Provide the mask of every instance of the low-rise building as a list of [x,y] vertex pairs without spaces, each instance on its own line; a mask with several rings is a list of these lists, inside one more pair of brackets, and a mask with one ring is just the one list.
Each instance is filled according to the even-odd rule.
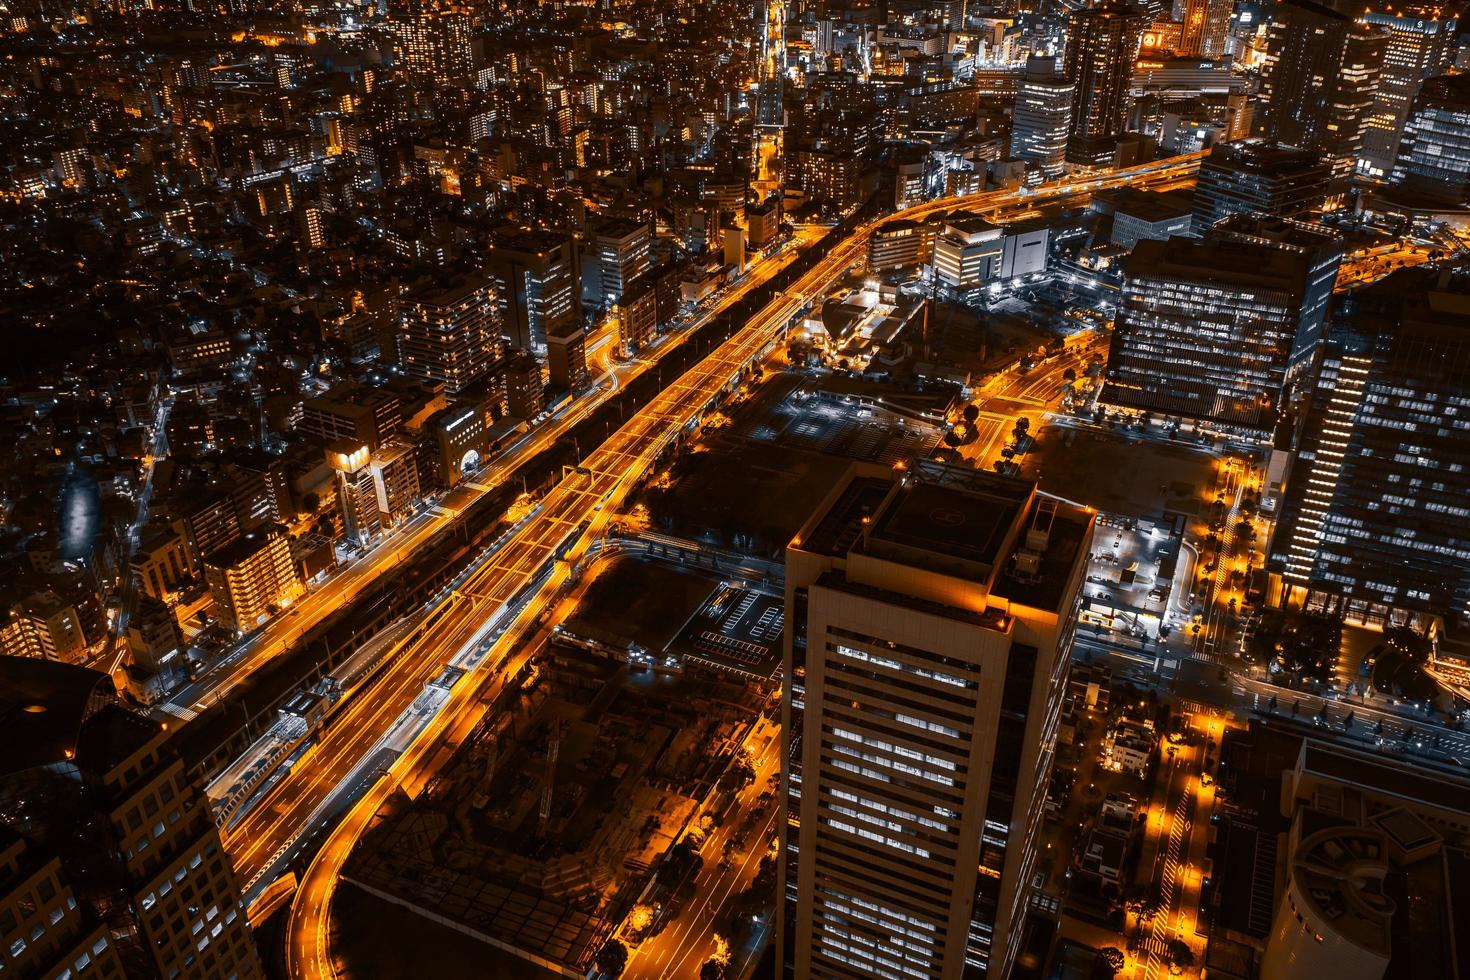
[[214,601],[216,616],[222,624],[238,633],[246,633],[258,626],[281,605],[295,598],[300,588],[286,535],[272,530],[244,536],[205,558],[205,578]]

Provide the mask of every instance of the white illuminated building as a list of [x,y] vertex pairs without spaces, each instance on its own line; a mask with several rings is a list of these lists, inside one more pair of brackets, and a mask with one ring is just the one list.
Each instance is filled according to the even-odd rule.
[[792,543],[787,555],[788,696],[783,707],[788,822],[782,834],[782,911],[777,936],[786,966],[800,977],[1006,977],[1019,945],[1067,669],[1075,611],[1092,530],[1092,513],[1038,493],[1031,482],[925,462],[906,475],[877,467],[855,466]]

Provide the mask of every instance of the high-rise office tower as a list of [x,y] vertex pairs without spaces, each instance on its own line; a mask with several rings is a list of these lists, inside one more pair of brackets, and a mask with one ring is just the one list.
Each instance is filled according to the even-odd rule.
[[1281,217],[1302,218],[1319,209],[1326,198],[1329,169],[1317,152],[1256,140],[1246,140],[1237,143],[1217,144],[1200,164],[1195,194],[1195,230],[1201,233],[1226,216],[1237,213],[1257,213]]
[[827,978],[945,978],[1006,976],[1020,946],[1081,585],[1092,535],[1093,513],[1039,493],[1031,482],[923,461],[907,473],[861,464],[852,468],[788,547],[784,791],[789,818],[781,833],[779,951],[789,976]]
[[443,85],[471,78],[473,71],[471,17],[469,11],[447,4],[439,5],[413,1],[400,10],[391,12],[394,59],[412,79],[418,82]]
[[1287,381],[1292,382],[1311,367],[1318,350],[1345,249],[1344,238],[1329,226],[1267,215],[1242,213],[1230,216],[1217,223],[1206,235],[1212,240],[1233,241],[1281,250],[1301,256],[1307,264],[1307,279],[1304,291],[1301,317],[1294,337],[1287,370]]
[[1375,176],[1386,176],[1393,168],[1409,112],[1424,80],[1442,73],[1453,61],[1458,19],[1449,9],[1427,5],[1405,7],[1375,4],[1360,18],[1366,23],[1386,31],[1388,37],[1378,89],[1366,122],[1360,156],[1361,169]]
[[1103,0],[1097,6],[1075,10],[1068,18],[1065,73],[1075,86],[1070,138],[1066,156],[1068,162],[1090,166],[1107,164],[1111,160],[1117,137],[1124,132],[1128,107],[1128,87],[1133,72],[1141,35],[1150,20],[1144,11],[1122,0]]
[[582,299],[579,279],[580,273],[575,240],[568,235],[542,230],[525,230],[515,226],[492,234],[487,267],[494,278],[499,313],[505,338],[513,347],[545,354],[548,336],[558,331],[564,323],[580,324],[582,317]]
[[1404,128],[1403,138],[1391,180],[1406,195],[1437,205],[1460,207],[1470,201],[1470,74],[1435,77],[1425,82],[1417,96]]
[[1266,56],[1255,123],[1258,136],[1321,152],[1328,163],[1337,192],[1342,190],[1356,167],[1369,114],[1375,100],[1389,36],[1384,29],[1355,20],[1350,13],[1309,0],[1277,0],[1268,30]]
[[1289,475],[1281,515],[1270,547],[1275,598],[1284,605],[1344,615],[1358,621],[1384,623],[1394,614],[1425,624],[1436,616],[1458,626],[1470,619],[1470,360],[1470,274],[1412,268],[1356,292],[1334,316],[1299,455]]
[[1033,56],[1027,60],[1025,69],[1017,84],[1012,130],[1010,155],[1034,166],[1033,176],[1039,181],[1058,179],[1063,173],[1071,124],[1075,85],[1057,73],[1055,57]]
[[1314,339],[1320,329],[1320,309],[1307,316],[1308,261],[1302,254],[1268,245],[1175,237],[1167,241],[1141,240],[1127,261],[1102,397],[1105,403],[1189,421],[1205,430],[1257,440],[1269,439],[1276,431],[1287,396],[1288,369],[1299,337]]
[[430,281],[413,292],[404,300],[398,357],[409,375],[427,381],[443,383],[448,394],[455,394],[483,377],[500,357],[503,343],[495,312],[495,295],[487,277],[480,275],[465,277],[448,284]]
[[1179,54],[1191,57],[1219,58],[1225,55],[1233,4],[1228,0],[1188,0],[1184,7]]
[[584,257],[582,286],[584,302],[594,307],[601,307],[619,302],[628,285],[651,267],[652,232],[648,223],[613,219],[597,230]]
[[[5,929],[11,955],[25,955],[27,948],[54,963],[57,972],[19,972],[25,976],[106,976],[99,964],[123,963],[129,975],[165,978],[255,978],[263,975],[234,875],[202,788],[171,750],[161,725],[119,704],[111,678],[105,673],[28,658],[0,658],[0,739],[9,747],[0,766],[0,822],[7,832],[25,837],[27,861],[43,861],[53,888],[65,884],[71,894],[39,889],[19,905],[30,919],[15,938]],[[100,934],[93,926],[104,917]]]

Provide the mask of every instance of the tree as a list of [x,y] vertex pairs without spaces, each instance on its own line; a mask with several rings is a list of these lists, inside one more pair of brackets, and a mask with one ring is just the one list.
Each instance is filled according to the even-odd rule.
[[1177,937],[1170,940],[1167,949],[1168,959],[1172,966],[1179,969],[1184,969],[1193,965],[1195,961],[1195,955],[1187,943]]
[[951,448],[957,447],[961,441],[961,435],[953,428],[944,434],[943,440],[946,445]]
[[1025,417],[1021,417],[1015,422],[1014,429],[1018,434],[1023,434],[1029,431],[1030,427],[1030,420]]
[[1077,372],[1071,368],[1066,368],[1063,373],[1063,380],[1069,384],[1077,380]]
[[1341,625],[1334,621],[1317,617],[1304,617],[1287,627],[1280,637],[1278,662],[1281,669],[1298,680],[1307,679],[1325,681],[1331,676],[1341,643]]
[[599,952],[596,959],[596,967],[602,973],[616,980],[623,972],[628,962],[629,954],[627,947],[621,942],[614,938],[607,941]]
[[1126,962],[1126,956],[1118,947],[1107,946],[1097,950],[1098,955],[1095,967],[1095,974],[1104,977],[1113,977],[1122,969]]
[[725,969],[724,965],[712,959],[704,962],[699,971],[699,980],[724,980],[725,974]]
[[962,411],[962,417],[964,421],[973,425],[978,418],[979,410],[977,406],[973,404],[967,404]]

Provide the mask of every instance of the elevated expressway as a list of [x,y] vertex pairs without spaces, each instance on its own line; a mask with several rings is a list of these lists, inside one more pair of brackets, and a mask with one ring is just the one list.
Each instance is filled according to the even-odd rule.
[[[421,781],[444,735],[469,728],[487,692],[492,694],[521,668],[527,653],[515,645],[568,581],[569,567],[598,536],[627,493],[664,450],[716,403],[746,367],[762,358],[808,304],[824,295],[850,268],[863,262],[871,232],[890,219],[922,220],[952,210],[978,211],[998,217],[1060,199],[1083,199],[1097,190],[1175,182],[1193,175],[1202,154],[1191,154],[1104,174],[1061,181],[1031,190],[1007,190],[935,200],[858,225],[786,290],[779,293],[708,356],[671,383],[563,479],[500,552],[438,606],[410,636],[371,689],[346,706],[315,747],[239,822],[226,846],[248,897],[281,865],[304,834],[335,812],[338,787],[362,791],[323,843],[303,879],[292,908],[287,941],[288,974],[294,977],[334,977],[327,941],[331,892],[354,843],[398,783]],[[384,772],[371,768],[389,738],[443,665],[467,650],[466,674],[435,714],[412,735]]]

